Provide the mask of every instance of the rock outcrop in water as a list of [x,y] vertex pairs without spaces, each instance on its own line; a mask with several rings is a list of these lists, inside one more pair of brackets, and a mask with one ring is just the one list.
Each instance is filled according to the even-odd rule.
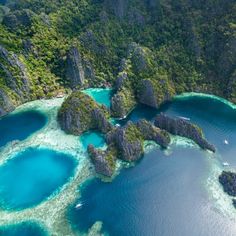
[[119,156],[120,159],[130,162],[131,161],[135,161],[139,160],[142,156],[144,152],[143,142],[144,140],[142,135],[138,128],[137,129],[136,125],[129,121],[125,127],[120,127],[116,129],[114,129],[108,133],[107,132],[106,139],[108,145],[114,144],[114,145],[117,149]]
[[223,187],[225,193],[226,192],[228,195],[236,197],[234,196],[236,196],[236,173],[225,171],[223,171],[221,175],[219,177],[219,181]]
[[116,167],[117,151],[115,147],[111,145],[105,150],[96,149],[93,145],[89,145],[87,149],[88,151],[88,153],[94,165],[95,169],[98,174],[101,174],[110,177],[113,175]]
[[112,127],[108,120],[109,116],[109,113],[105,106],[100,105],[95,102],[91,97],[80,91],[74,91],[64,102],[61,107],[58,113],[58,120],[61,127],[65,132],[76,135],[79,135],[86,131],[96,129],[104,133],[108,132]]
[[167,131],[172,134],[177,135],[188,138],[192,140],[199,145],[202,149],[206,149],[211,151],[214,152],[216,151],[214,146],[208,143],[206,139],[203,136],[202,130],[197,126],[186,121],[182,119],[177,119],[171,118],[167,116],[164,114],[159,114],[155,119],[155,120],[154,124],[161,129],[163,129]]
[[143,138],[146,140],[151,140],[155,142],[161,146],[162,147],[166,149],[170,142],[170,137],[168,133],[167,132],[156,127],[149,122],[145,120],[140,120],[137,124],[138,129],[139,129],[142,134]]

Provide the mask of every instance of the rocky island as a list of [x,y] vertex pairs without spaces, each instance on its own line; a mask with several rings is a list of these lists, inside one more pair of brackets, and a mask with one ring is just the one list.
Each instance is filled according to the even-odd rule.
[[225,192],[229,195],[235,197],[236,197],[236,173],[231,172],[227,171],[223,171],[219,177],[219,181],[222,186],[223,186],[224,192]]
[[202,130],[197,125],[189,123],[189,122],[185,120],[180,118],[176,119],[169,117],[162,113],[155,118],[154,124],[158,127],[165,130],[174,135],[176,135],[188,138],[192,140],[197,144],[203,149],[205,149],[214,152],[216,151],[215,147],[211,144],[207,142],[208,141],[204,138]]
[[203,133],[199,127],[183,120],[184,119],[174,119],[162,114],[158,115],[155,119],[154,124],[146,120],[142,119],[135,123],[129,121],[126,125],[119,127],[112,125],[109,119],[112,115],[114,111],[111,111],[104,106],[99,104],[88,95],[86,95],[83,91],[75,90],[71,94],[63,103],[58,113],[58,121],[62,129],[69,134],[79,135],[92,130],[96,130],[103,134],[108,148],[105,150],[96,149],[93,145],[89,145],[87,149],[89,155],[97,173],[111,177],[114,173],[117,159],[128,162],[134,162],[139,160],[144,154],[144,141],[147,140],[153,141],[162,148],[167,148],[171,141],[169,133],[182,136],[190,139],[194,141],[202,148],[215,152],[215,148],[204,139]]

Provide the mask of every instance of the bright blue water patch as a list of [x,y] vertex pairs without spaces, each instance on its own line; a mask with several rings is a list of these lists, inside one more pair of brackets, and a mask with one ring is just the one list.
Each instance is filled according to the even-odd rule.
[[98,88],[94,89],[93,88],[89,89],[82,91],[92,97],[95,101],[106,106],[106,107],[110,107],[111,103],[111,98],[113,91],[112,89],[96,89]]
[[25,139],[33,133],[40,129],[46,124],[47,120],[46,116],[41,113],[37,111],[24,111],[26,112],[21,112],[14,114],[10,114],[2,118],[0,118],[0,147],[3,146],[9,142],[15,140],[23,140]]
[[24,222],[19,224],[13,225],[12,225],[4,227],[0,227],[0,235],[9,236],[46,236],[47,234],[43,229],[36,224],[34,223],[26,222]]
[[[79,209],[71,208],[69,214],[69,218],[75,230],[86,232],[92,225],[95,221],[103,221],[104,226],[104,230],[113,236],[128,235],[144,235],[149,236],[156,235],[169,236],[173,235],[178,236],[197,236],[202,235],[207,236],[236,235],[236,229],[235,222],[231,220],[215,209],[215,204],[209,197],[204,185],[209,171],[208,160],[203,151],[193,148],[188,148],[176,147],[171,155],[166,157],[161,150],[157,150],[145,155],[143,159],[133,168],[122,170],[119,176],[116,177],[112,183],[105,183],[97,179],[87,182],[82,189],[82,197],[75,203],[82,202],[83,206]],[[236,138],[236,115],[235,110],[220,101],[204,97],[198,96],[185,99],[176,99],[171,103],[164,106],[158,112],[162,111],[172,116],[184,116],[202,127],[207,139],[216,146],[222,157],[222,161],[228,161],[232,167],[236,168],[236,158],[235,160],[236,147],[234,141]],[[229,146],[224,143],[225,139],[229,140]],[[143,113],[145,116],[149,114]]]
[[77,162],[69,155],[62,153],[53,151],[49,149],[43,149],[29,148],[19,153],[5,164],[0,167],[0,207],[9,210],[17,210],[27,208],[38,204],[48,197],[66,182],[73,173]]
[[96,148],[100,148],[104,146],[105,144],[105,140],[103,135],[97,132],[88,132],[84,134],[81,137],[81,141],[84,148],[87,149],[87,148],[89,144],[93,144]]

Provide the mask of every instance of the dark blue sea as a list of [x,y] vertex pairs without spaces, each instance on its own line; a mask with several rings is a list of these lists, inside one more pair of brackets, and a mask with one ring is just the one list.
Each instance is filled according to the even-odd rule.
[[[83,204],[81,208],[77,209],[73,206],[68,212],[68,217],[75,232],[85,232],[97,221],[103,221],[103,231],[113,236],[182,236],[209,236],[236,235],[236,222],[222,212],[210,196],[206,183],[213,165],[217,162],[220,166],[222,162],[228,162],[231,168],[236,168],[236,110],[221,101],[207,97],[197,96],[176,98],[172,103],[166,104],[159,110],[147,109],[141,106],[134,110],[124,121],[120,122],[121,126],[129,120],[136,121],[141,118],[153,119],[157,113],[163,112],[174,117],[183,117],[201,126],[207,139],[218,148],[215,155],[207,153],[196,146],[185,146],[172,144],[168,154],[157,148],[146,154],[143,159],[131,168],[123,169],[117,177],[110,184],[97,179],[88,180],[81,188],[81,197],[75,204],[79,202]],[[229,141],[227,146],[225,140]],[[232,212],[236,211],[232,208]]]

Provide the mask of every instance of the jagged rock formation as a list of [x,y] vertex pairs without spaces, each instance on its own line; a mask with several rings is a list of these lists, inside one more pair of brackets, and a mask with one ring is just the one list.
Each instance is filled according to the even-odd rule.
[[145,120],[140,120],[139,122],[138,120],[137,126],[140,131],[141,132],[144,139],[147,140],[151,140],[155,142],[161,146],[162,147],[166,149],[170,142],[170,137],[168,133],[167,132],[156,127],[149,122]]
[[115,87],[117,92],[112,99],[112,104],[111,108],[116,117],[123,117],[127,115],[133,108],[138,102],[154,108],[158,108],[162,103],[170,100],[176,94],[175,89],[173,84],[168,77],[163,71],[159,70],[156,64],[154,55],[148,48],[142,47],[136,43],[132,43],[128,45],[127,54],[127,58],[121,60],[120,71],[116,80]]
[[12,91],[16,93],[18,96],[16,100],[23,102],[27,101],[29,99],[30,95],[30,84],[25,65],[20,61],[17,55],[8,51],[3,47],[0,44],[0,75],[4,78],[4,82],[5,86],[9,87]]
[[97,173],[100,174],[110,177],[113,175],[116,167],[117,152],[116,149],[112,145],[108,146],[107,150],[103,151],[103,150],[96,149],[93,145],[89,145],[87,150],[90,157]]
[[13,109],[14,111],[14,104],[13,106],[12,102],[8,96],[4,91],[0,89],[0,117],[7,114],[7,113],[12,111]]
[[76,47],[72,47],[69,51],[67,57],[67,63],[66,70],[67,80],[69,81],[70,85],[71,88],[75,88],[78,86],[82,86],[84,83],[85,78],[81,55]]
[[121,128],[114,129],[108,133],[107,132],[106,139],[106,140],[109,145],[114,144],[118,151],[119,158],[126,161],[136,161],[140,159],[144,153],[143,142],[144,141],[142,135],[135,125],[131,122],[128,122],[128,123],[125,127]]
[[127,115],[136,105],[137,104],[135,98],[133,93],[132,95],[132,91],[123,89],[125,90],[118,91],[112,98],[111,101],[111,108],[112,114],[114,117],[123,118],[127,116]]
[[77,47],[71,47],[67,54],[66,67],[66,76],[67,80],[69,83],[70,88],[74,89],[78,87],[82,87],[95,81],[95,75],[93,67],[89,60],[84,59],[80,53]]
[[182,119],[174,119],[169,117],[164,114],[160,114],[155,118],[154,125],[160,128],[161,129],[163,129],[172,134],[177,135],[188,138],[192,140],[199,145],[202,149],[206,149],[211,151],[214,152],[216,151],[214,146],[208,143],[206,139],[203,136],[202,130],[197,126],[186,121]]
[[224,191],[225,192],[231,196],[236,196],[236,173],[231,172],[223,171],[219,177],[219,181],[223,187]]
[[96,130],[97,128],[100,132],[105,133],[109,132],[112,128],[112,125],[108,120],[104,113],[105,112],[100,109],[97,108],[93,109],[91,114],[92,118],[96,124]]
[[91,97],[80,91],[74,91],[65,101],[62,105],[58,113],[58,120],[61,127],[64,131],[71,134],[78,135],[82,133],[92,129],[96,129],[102,132],[108,132],[112,127],[108,120],[109,114],[105,106],[102,106],[96,103]]

